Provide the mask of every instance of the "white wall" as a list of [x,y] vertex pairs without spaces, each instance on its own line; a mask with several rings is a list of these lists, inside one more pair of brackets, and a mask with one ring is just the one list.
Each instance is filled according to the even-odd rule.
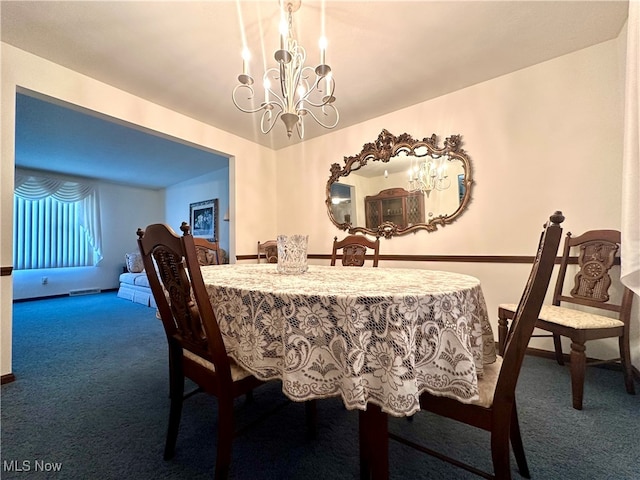
[[[61,268],[14,271],[14,299],[20,299],[65,294],[71,290],[87,288],[112,289],[119,287],[118,277],[125,263],[124,256],[126,252],[137,251],[136,234],[137,228],[142,227],[149,223],[164,221],[164,208],[165,198],[164,191],[135,188],[98,181],[101,206],[102,240],[104,258],[97,266],[71,269]],[[41,279],[45,275],[48,279],[48,284],[42,285]],[[131,205],[137,205],[134,210]]]
[[[344,165],[342,158],[359,153],[364,143],[374,141],[383,128],[396,135],[406,132],[419,139],[437,133],[441,142],[452,134],[461,134],[464,148],[470,156],[475,182],[468,210],[454,223],[433,233],[422,232],[381,241],[381,254],[466,255],[534,255],[541,226],[555,210],[562,210],[566,217],[564,229],[575,234],[594,228],[620,229],[622,157],[622,98],[624,85],[619,66],[619,40],[607,42],[404,109],[288,148],[278,152],[278,231],[309,233],[309,252],[330,253],[333,236],[345,236],[329,222],[324,202],[331,162]],[[406,266],[452,270],[480,277],[495,333],[498,303],[518,301],[529,270],[527,265],[421,263]],[[588,344],[588,355],[607,359],[617,356],[617,341]],[[639,331],[636,300],[636,314],[632,327],[633,363],[640,366]],[[552,350],[551,341],[534,339],[531,346]]]
[[172,186],[166,189],[166,223],[179,233],[178,229],[183,221],[190,222],[190,204],[211,199],[218,199],[219,216],[218,223],[218,234],[220,247],[229,252],[230,247],[229,232],[229,222],[222,219],[229,208],[229,167],[211,172],[207,174]]

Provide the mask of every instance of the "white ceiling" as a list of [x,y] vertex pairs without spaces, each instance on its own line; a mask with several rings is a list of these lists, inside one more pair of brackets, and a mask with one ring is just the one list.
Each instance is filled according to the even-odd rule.
[[[303,0],[300,10],[294,16],[294,26],[312,64],[319,58],[317,43],[324,26],[328,40],[327,63],[331,65],[336,81],[336,105],[340,112],[339,129],[617,37],[626,21],[628,1],[373,1]],[[278,46],[278,0],[242,1],[174,1],[68,1],[2,1],[0,8],[2,41],[213,126],[277,150],[300,140],[287,138],[283,125],[277,125],[268,136],[259,132],[259,116],[238,112],[230,98],[242,66],[240,54],[244,37],[253,57],[249,70],[259,79],[265,65],[274,66],[273,52]],[[311,138],[330,132],[306,121],[304,138]]]
[[19,94],[16,99],[16,114],[15,151],[16,165],[20,167],[69,174],[80,177],[97,178],[121,184],[159,189],[197,177],[228,166],[227,158],[199,147],[118,121],[55,102],[40,96]]

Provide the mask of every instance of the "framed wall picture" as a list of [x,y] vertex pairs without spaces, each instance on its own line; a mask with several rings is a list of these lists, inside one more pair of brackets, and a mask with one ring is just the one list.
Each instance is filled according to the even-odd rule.
[[190,220],[191,232],[194,237],[202,237],[214,242],[218,242],[218,199],[204,201],[190,204],[190,213],[189,218]]

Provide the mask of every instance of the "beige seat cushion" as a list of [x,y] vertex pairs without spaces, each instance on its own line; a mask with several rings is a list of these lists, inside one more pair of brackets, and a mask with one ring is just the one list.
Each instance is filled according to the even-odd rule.
[[[238,381],[244,379],[252,374],[239,366],[230,358],[230,365],[232,381]],[[207,360],[199,356],[188,350],[183,349],[183,353],[185,357],[197,363],[214,372],[215,372],[215,368],[214,364]]]
[[495,390],[497,382],[503,362],[503,358],[497,355],[496,361],[490,364],[485,364],[483,368],[483,373],[482,377],[478,379],[479,396],[478,400],[473,401],[470,403],[484,407],[490,407],[493,402]]
[[[539,317],[540,319],[560,325],[576,329],[591,329],[620,327],[624,325],[622,321],[612,318],[577,310],[576,309],[550,305],[544,305],[541,310]],[[517,304],[502,304],[498,307],[515,312]]]

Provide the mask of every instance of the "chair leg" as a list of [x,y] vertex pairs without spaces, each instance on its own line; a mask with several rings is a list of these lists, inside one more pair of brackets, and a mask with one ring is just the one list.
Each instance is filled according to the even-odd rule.
[[375,480],[384,478],[388,478],[389,471],[388,452],[388,439],[389,435],[387,414],[383,412],[379,406],[372,404],[367,404],[365,411],[359,411],[359,431],[360,453],[360,480]]
[[574,409],[582,410],[583,402],[584,378],[585,378],[586,360],[585,347],[583,343],[572,340],[570,358],[570,368],[572,391],[572,401]]
[[514,402],[512,412],[510,430],[510,435],[511,443],[518,467],[518,469],[521,475],[526,478],[531,478],[526,458],[522,440],[520,430],[516,406]]
[[233,416],[233,399],[230,397],[218,397],[218,436],[217,455],[215,469],[215,480],[227,480],[230,468],[233,436],[234,435],[233,428],[234,421]]
[[365,420],[365,412],[359,410],[359,445],[360,453],[359,451],[360,459],[360,480],[371,480],[371,454],[369,442],[370,436],[371,438],[370,425]]
[[510,437],[510,429],[504,428],[494,428],[491,433],[491,453],[495,479],[498,480],[511,480],[510,457],[510,451],[509,447]]
[[165,445],[164,458],[166,461],[174,457],[175,449],[179,428],[184,397],[184,376],[173,371],[170,376],[170,404],[169,423]]
[[635,395],[635,388],[633,376],[631,360],[630,355],[630,351],[629,340],[627,335],[623,335],[619,337],[619,345],[621,362],[623,369],[626,392],[630,394]]
[[553,334],[553,340],[554,344],[555,356],[556,360],[559,365],[564,365],[564,361],[561,340],[561,336],[557,334]]
[[305,409],[306,419],[307,433],[310,439],[315,439],[317,436],[317,401],[314,399],[305,402]]

